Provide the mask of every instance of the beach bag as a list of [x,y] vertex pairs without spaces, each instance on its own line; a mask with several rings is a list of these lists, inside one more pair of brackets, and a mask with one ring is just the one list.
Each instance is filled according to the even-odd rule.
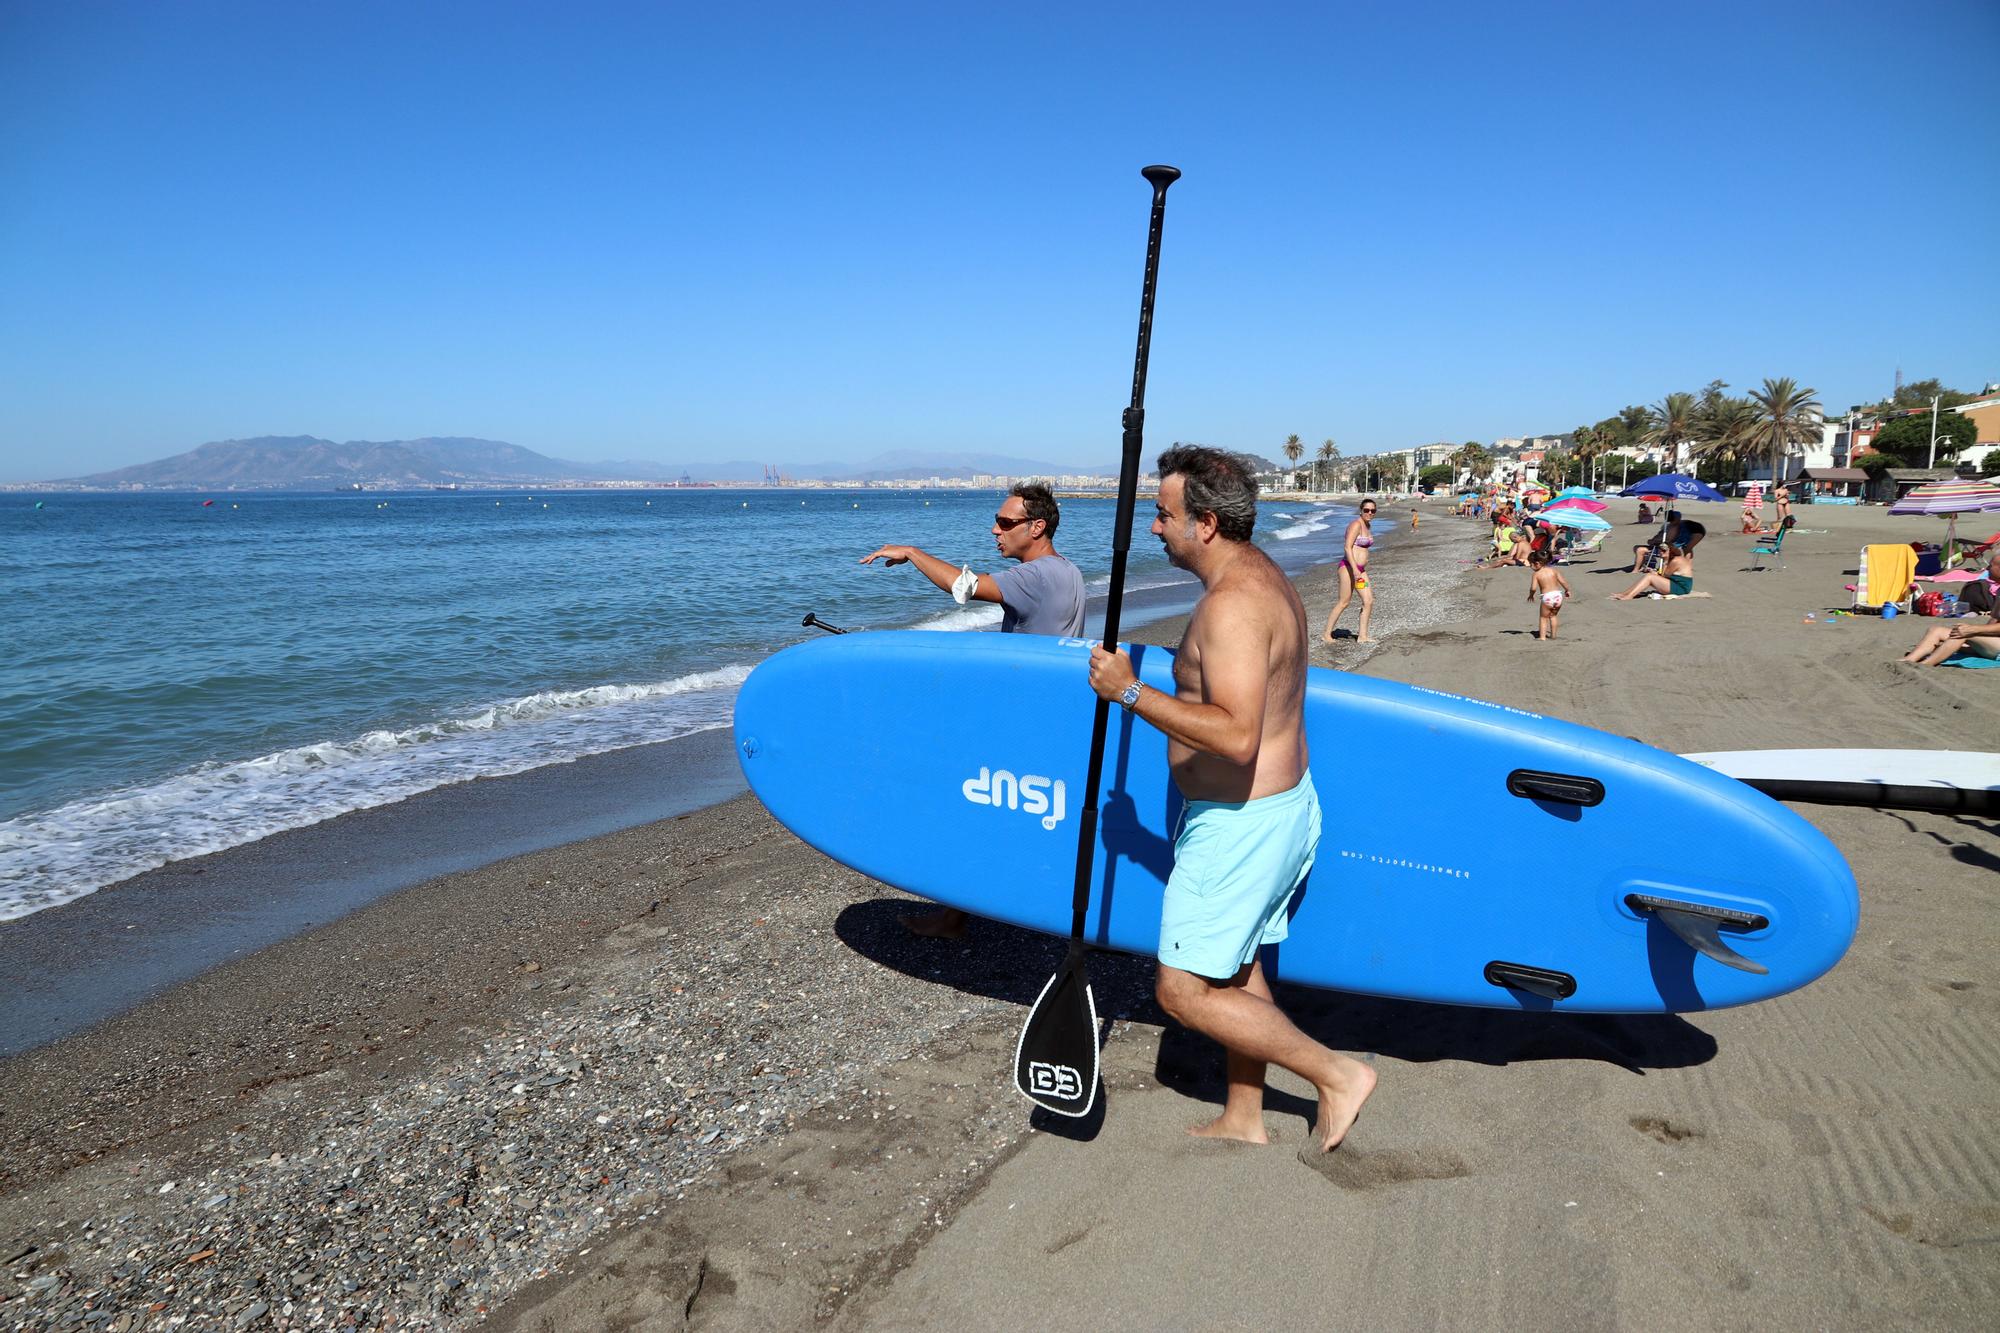
[[1918,616],[1934,617],[1942,614],[1944,598],[1942,593],[1934,590],[1923,593],[1914,599],[1913,610]]

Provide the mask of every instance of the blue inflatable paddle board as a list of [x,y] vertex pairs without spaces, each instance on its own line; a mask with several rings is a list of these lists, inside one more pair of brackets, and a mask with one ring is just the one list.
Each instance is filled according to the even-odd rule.
[[[1859,923],[1856,881],[1828,839],[1784,806],[1731,778],[1636,742],[1533,713],[1400,684],[1313,668],[1307,685],[1306,726],[1324,826],[1315,868],[1295,903],[1290,938],[1264,955],[1270,975],[1300,985],[1455,1005],[1610,1013],[1688,1012],[1752,1003],[1807,985],[1841,958]],[[832,636],[779,651],[753,671],[737,697],[734,734],[748,784],[773,815],[811,846],[881,882],[979,915],[1050,934],[1067,935],[1094,698],[1086,683],[1089,642],[1015,635],[896,631]],[[1181,799],[1169,779],[1162,733],[1114,708],[1107,748],[1087,939],[1097,946],[1153,956]],[[1142,680],[1172,692],[1170,649],[1131,647]]]

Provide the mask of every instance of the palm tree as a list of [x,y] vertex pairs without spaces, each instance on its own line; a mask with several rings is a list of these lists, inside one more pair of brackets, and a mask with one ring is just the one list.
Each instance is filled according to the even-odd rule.
[[1750,399],[1721,396],[1709,404],[1698,423],[1699,440],[1693,449],[1699,459],[1720,465],[1740,462],[1755,449],[1754,436],[1759,411]]
[[1464,469],[1468,481],[1474,481],[1490,474],[1493,464],[1491,457],[1480,443],[1468,441],[1453,454],[1454,467]]
[[1304,446],[1299,435],[1291,434],[1287,438],[1283,447],[1283,454],[1293,466],[1293,475],[1291,479],[1291,485],[1295,490],[1297,485],[1296,472],[1297,464],[1304,452]]
[[1669,470],[1678,464],[1678,453],[1683,444],[1688,442],[1694,437],[1697,408],[1697,396],[1688,392],[1674,392],[1666,395],[1661,402],[1647,407],[1648,427],[1641,437],[1646,444],[1660,446],[1669,451]]
[[[1588,469],[1602,450],[1604,441],[1593,427],[1579,426],[1571,434],[1573,456]],[[1586,470],[1584,480],[1594,488],[1594,481]]]
[[1746,447],[1764,449],[1771,460],[1771,479],[1774,485],[1781,479],[1780,469],[1783,458],[1792,452],[1794,447],[1818,439],[1821,433],[1822,406],[1814,396],[1817,391],[1812,388],[1800,388],[1789,376],[1775,379],[1765,378],[1762,391],[1751,391],[1748,400],[1756,412],[1756,419],[1746,435]]
[[1321,475],[1315,479],[1321,482],[1315,489],[1324,489],[1324,475],[1331,471],[1330,465],[1340,457],[1340,451],[1332,438],[1326,438],[1318,450],[1318,467],[1316,471]]

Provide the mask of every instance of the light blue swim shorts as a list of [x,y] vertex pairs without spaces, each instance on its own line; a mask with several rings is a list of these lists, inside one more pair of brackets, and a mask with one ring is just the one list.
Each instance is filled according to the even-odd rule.
[[1158,960],[1170,966],[1216,980],[1228,979],[1254,958],[1260,945],[1278,943],[1288,937],[1288,906],[1314,864],[1321,826],[1319,805],[1309,770],[1295,787],[1280,794],[1239,803],[1193,801],[1186,803],[1174,845],[1174,866],[1163,897]]

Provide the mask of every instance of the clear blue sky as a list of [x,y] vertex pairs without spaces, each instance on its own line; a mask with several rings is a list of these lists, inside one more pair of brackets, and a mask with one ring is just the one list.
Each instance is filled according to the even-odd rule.
[[1186,172],[1171,194],[1149,395],[1148,442],[1194,439],[1273,454],[1288,432],[1348,452],[1565,429],[1718,377],[1738,387],[1786,374],[1818,388],[1831,411],[1887,392],[1896,367],[1970,390],[1999,377],[1998,7],[1989,0],[1870,4],[1030,5],[896,5],[59,3],[0,1],[0,480],[79,474],[239,436],[306,433],[339,439],[478,434],[577,459],[857,459],[890,448],[985,449],[1079,464],[1114,459],[1129,379],[1149,194],[1137,168],[1161,160]]

